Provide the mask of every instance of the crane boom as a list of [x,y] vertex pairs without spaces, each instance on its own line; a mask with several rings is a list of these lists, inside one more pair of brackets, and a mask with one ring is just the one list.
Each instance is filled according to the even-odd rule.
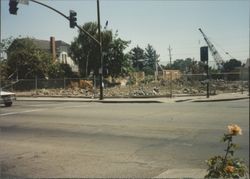
[[222,58],[219,53],[214,46],[207,37],[201,29],[200,27],[199,30],[203,36],[205,41],[206,41],[207,44],[209,49],[210,50],[215,61],[218,67],[221,68],[221,67],[224,62]]

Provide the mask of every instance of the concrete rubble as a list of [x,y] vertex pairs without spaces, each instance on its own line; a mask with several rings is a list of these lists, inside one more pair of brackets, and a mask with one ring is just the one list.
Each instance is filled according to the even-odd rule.
[[[105,97],[155,97],[168,96],[171,94],[180,95],[178,94],[191,95],[205,95],[207,89],[206,84],[198,81],[190,81],[176,80],[171,83],[169,81],[165,81],[142,83],[130,85],[122,83],[122,86],[118,83],[112,87],[108,87],[108,85],[104,86],[103,93]],[[34,90],[20,92],[16,92],[17,96],[59,96],[72,97],[70,96],[79,97],[94,97],[99,96],[99,87],[97,86],[90,90],[89,88],[84,89],[77,87],[72,88],[70,87],[53,89],[46,88]],[[232,82],[220,81],[212,81],[210,85],[210,94],[219,94],[224,93],[248,91],[248,82],[246,81],[243,82],[239,81]]]

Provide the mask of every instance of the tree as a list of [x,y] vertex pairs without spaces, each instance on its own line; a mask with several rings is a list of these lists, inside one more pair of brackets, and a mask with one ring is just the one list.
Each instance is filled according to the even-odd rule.
[[186,71],[184,72],[188,72],[192,62],[190,58],[185,59],[187,60],[179,59],[175,60],[171,66],[171,69],[179,70],[183,72]]
[[24,79],[37,77],[39,78],[43,78],[47,76],[47,74],[48,66],[52,63],[52,59],[50,55],[37,47],[36,46],[33,42],[31,38],[24,38],[20,39],[15,39],[8,48],[7,53],[8,57],[7,59],[7,63],[9,71],[8,70],[8,75],[10,75],[14,74],[13,77],[16,77]]
[[8,79],[8,67],[6,58],[4,56],[7,52],[7,50],[10,45],[13,41],[13,37],[8,37],[10,38],[3,39],[0,43],[0,47],[2,55],[3,56],[0,56],[4,58],[0,59],[0,80],[3,81]]
[[[114,36],[111,30],[103,30],[101,33],[102,40],[103,60],[103,65],[113,77],[121,74],[127,70],[127,59],[128,61],[127,55],[124,54],[124,51],[127,47],[130,42],[123,40],[119,38],[117,32]],[[92,70],[97,75],[100,67],[99,45],[91,39],[83,32],[79,31],[78,37],[75,37],[74,41],[71,44],[71,52],[70,54],[73,60],[78,64],[81,76],[88,76]],[[83,25],[83,29],[84,29],[94,37],[98,40],[98,28],[97,24],[92,22],[88,22]]]
[[175,60],[173,64],[172,63],[172,68],[170,69],[174,69],[179,70],[183,72],[189,73],[196,74],[204,73],[205,68],[205,64],[201,62],[198,62],[190,58],[189,58],[184,59],[186,60],[180,59]]
[[150,75],[154,75],[155,69],[159,67],[156,65],[158,62],[159,56],[156,52],[156,51],[153,47],[152,45],[148,44],[146,48],[145,49],[145,65],[143,69],[144,69],[145,73]]
[[14,40],[15,39],[11,36],[12,37],[9,37],[5,39],[3,39],[0,43],[0,48],[3,52],[7,53],[7,51],[9,47],[12,43]]
[[48,67],[48,77],[51,78],[69,78],[76,77],[76,76],[72,71],[71,67],[67,64],[59,63],[60,62],[56,62],[52,64]]
[[108,49],[107,50],[107,54],[108,55],[104,56],[104,63],[109,72],[109,76],[110,75],[113,77],[120,75],[128,74],[131,70],[130,66],[129,61],[128,55],[124,53],[124,51],[128,46],[130,42],[131,41],[126,41],[119,38],[117,34],[115,34],[111,43],[107,45]]
[[7,70],[8,71],[7,61],[5,60],[0,60],[0,80],[2,81],[7,80],[8,76]]
[[[96,42],[89,38],[86,34],[79,30],[78,35],[71,44],[70,49],[71,52],[70,55],[77,65],[78,65],[81,77],[82,76],[88,76],[90,72],[90,71],[94,71],[96,75],[97,74],[100,67],[99,50],[99,46]],[[98,28],[97,24],[92,22],[88,22],[83,25],[82,28],[86,30],[86,31],[97,39],[98,36],[97,31],[98,33]]]
[[241,65],[241,61],[239,61],[235,59],[230,59],[230,60],[224,63],[223,65],[223,69],[225,72],[229,72],[233,71],[236,67],[240,67]]
[[137,45],[137,47],[135,47],[132,49],[131,49],[129,53],[132,64],[132,66],[135,70],[136,68],[136,71],[142,71],[145,63],[145,54],[144,50]]

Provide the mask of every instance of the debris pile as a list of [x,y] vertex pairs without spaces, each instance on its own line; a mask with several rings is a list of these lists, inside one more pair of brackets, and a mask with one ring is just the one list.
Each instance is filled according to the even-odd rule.
[[[198,95],[206,95],[206,82],[194,81],[175,80],[171,82],[169,81],[161,81],[157,82],[153,81],[145,83],[133,84],[128,84],[128,82],[122,81],[122,83],[116,81],[115,85],[104,85],[103,93],[105,97],[145,97],[164,96],[168,96],[172,93],[173,94]],[[98,97],[100,91],[98,86],[93,85],[87,81],[83,81],[81,85],[72,84],[64,88],[50,89],[46,88],[28,91],[29,92],[16,92],[18,96],[51,96],[74,97]],[[239,81],[232,82],[220,81],[210,81],[210,94],[216,94],[228,92],[235,92],[248,91],[248,81],[243,82]]]

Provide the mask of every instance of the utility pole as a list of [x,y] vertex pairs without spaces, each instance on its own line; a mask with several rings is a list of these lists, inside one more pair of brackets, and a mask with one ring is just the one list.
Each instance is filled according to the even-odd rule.
[[156,58],[155,60],[155,81],[157,81],[158,77],[158,63]]
[[209,89],[209,65],[207,60],[206,64],[206,68],[207,78],[207,97],[208,99],[210,95],[209,92],[210,94]]
[[[2,5],[2,0],[0,0],[0,45],[2,42],[1,36],[2,30],[2,25],[1,27],[2,23],[1,25],[2,21],[1,23],[2,15],[2,10],[1,3]],[[2,88],[1,84],[2,86],[1,82],[2,78],[1,79],[2,72],[2,68],[0,65],[0,94],[2,89]],[[3,53],[2,50],[3,52],[2,46],[1,44],[0,47],[0,63],[1,63],[3,55]]]
[[97,0],[97,9],[98,25],[98,31],[99,43],[99,47],[100,63],[100,67],[99,71],[100,79],[100,95],[99,99],[102,100],[103,100],[103,61],[102,46],[102,39],[101,35],[100,22],[100,13],[99,0]]
[[172,57],[171,50],[172,50],[170,46],[170,44],[168,49],[169,51],[170,65],[170,98],[172,98],[172,63],[171,65]]

